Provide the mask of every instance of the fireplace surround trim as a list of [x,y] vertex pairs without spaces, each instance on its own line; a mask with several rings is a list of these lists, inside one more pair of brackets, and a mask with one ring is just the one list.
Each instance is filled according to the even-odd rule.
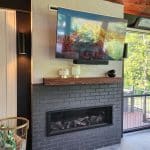
[[[51,149],[60,150],[69,150],[71,146],[71,150],[84,149],[89,150],[93,149],[97,149],[102,147],[118,143],[120,143],[122,132],[122,120],[121,116],[122,108],[121,106],[122,102],[122,82],[117,83],[103,84],[84,85],[80,85],[58,86],[45,86],[41,84],[36,85],[32,85],[32,137],[33,141],[32,145],[33,150],[47,150]],[[113,105],[113,124],[108,126],[89,129],[68,133],[47,137],[46,134],[46,112],[51,111],[57,111],[67,109],[79,108],[101,106],[105,106],[108,105]]]

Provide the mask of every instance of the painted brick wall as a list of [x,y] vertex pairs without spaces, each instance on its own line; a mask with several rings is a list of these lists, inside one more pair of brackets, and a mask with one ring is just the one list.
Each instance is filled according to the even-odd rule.
[[[122,84],[104,84],[102,85],[86,85],[64,86],[53,86],[33,85],[32,88],[32,132],[33,146],[33,150],[93,150],[99,148],[103,146],[110,145],[115,143],[119,143],[121,138],[122,124],[122,112],[121,108],[122,98]],[[100,106],[102,105],[113,105],[113,125],[109,126],[91,129],[84,130],[52,136],[50,137],[46,137],[46,111],[50,111],[75,108],[95,106]]]

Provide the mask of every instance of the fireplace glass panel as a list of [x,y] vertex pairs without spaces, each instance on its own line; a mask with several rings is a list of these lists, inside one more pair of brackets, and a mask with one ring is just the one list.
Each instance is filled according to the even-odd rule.
[[103,126],[111,125],[112,123],[112,106],[104,106],[102,107],[98,107],[82,108],[65,110],[55,111],[51,111],[46,113],[47,121],[47,136],[55,135],[56,134],[60,134],[73,131],[85,129],[98,127]]

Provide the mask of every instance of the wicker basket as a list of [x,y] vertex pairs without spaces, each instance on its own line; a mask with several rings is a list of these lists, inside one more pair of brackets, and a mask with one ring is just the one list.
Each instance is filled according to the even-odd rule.
[[29,128],[29,122],[26,118],[18,117],[12,117],[10,118],[0,119],[0,150],[26,150],[27,133]]

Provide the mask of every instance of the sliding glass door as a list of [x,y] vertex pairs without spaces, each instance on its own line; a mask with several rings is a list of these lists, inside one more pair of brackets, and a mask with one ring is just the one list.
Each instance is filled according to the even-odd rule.
[[135,129],[144,128],[150,125],[149,119],[150,117],[150,33],[146,32],[136,31],[128,31],[126,35],[126,41],[128,44],[128,58],[124,60],[124,104],[123,123],[123,127],[124,131],[134,130]]

